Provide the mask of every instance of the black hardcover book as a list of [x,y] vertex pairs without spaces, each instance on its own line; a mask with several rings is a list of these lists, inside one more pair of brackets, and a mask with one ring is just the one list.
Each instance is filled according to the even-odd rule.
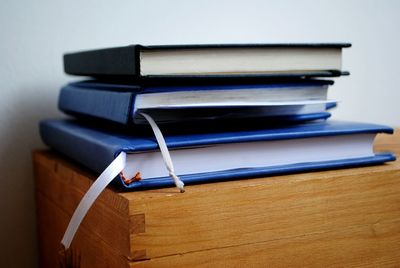
[[352,45],[347,43],[310,43],[308,44],[225,44],[203,45],[179,45],[149,46],[135,45],[78,52],[64,55],[64,64],[65,72],[73,75],[90,76],[102,79],[162,79],[194,79],[198,78],[221,79],[253,78],[258,79],[274,77],[290,78],[299,77],[329,77],[349,74],[341,70],[342,49]]

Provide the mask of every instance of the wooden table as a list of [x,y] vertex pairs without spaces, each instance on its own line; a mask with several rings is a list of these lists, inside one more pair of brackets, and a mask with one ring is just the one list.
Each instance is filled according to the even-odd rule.
[[[60,242],[73,211],[95,177],[93,173],[51,151],[38,151],[33,153],[35,175],[40,257],[41,267],[150,267],[313,267],[400,267],[400,161],[377,166],[318,172],[188,186],[185,194],[180,194],[173,188],[123,193],[111,188],[105,190],[92,208],[80,227],[69,251],[62,252]],[[400,155],[400,131],[393,136],[383,135],[378,137],[376,149],[393,151]]]

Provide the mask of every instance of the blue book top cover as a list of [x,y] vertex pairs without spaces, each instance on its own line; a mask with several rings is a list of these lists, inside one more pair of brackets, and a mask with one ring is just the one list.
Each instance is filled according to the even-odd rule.
[[[40,131],[43,141],[49,146],[79,162],[95,172],[101,173],[114,159],[120,152],[133,153],[150,151],[158,148],[157,143],[152,135],[135,134],[111,129],[102,129],[87,126],[74,120],[45,120],[40,123]],[[257,141],[268,141],[330,136],[366,133],[393,133],[392,128],[380,125],[370,124],[332,121],[328,122],[323,121],[296,125],[259,129],[225,132],[196,133],[164,136],[169,149],[174,149],[215,144],[238,143]],[[293,165],[257,168],[240,169],[198,174],[185,175],[180,178],[186,183],[195,183],[231,179],[290,173],[311,170],[326,169],[382,163],[395,160],[395,156],[390,153],[381,153],[373,156],[359,159],[346,159],[335,161],[325,161],[314,163],[301,163]],[[136,181],[126,186],[120,177],[117,181],[125,188],[138,189],[142,188],[172,186],[172,181],[168,177],[151,180]]]
[[[132,124],[135,116],[135,102],[137,94],[145,94],[163,92],[190,91],[213,90],[228,90],[260,88],[264,90],[288,87],[295,89],[307,86],[319,86],[332,85],[334,81],[326,80],[296,80],[270,84],[222,85],[208,85],[164,86],[156,85],[146,86],[138,84],[134,85],[128,84],[114,84],[91,81],[76,82],[68,84],[62,88],[59,97],[58,105],[59,109],[66,113],[79,117],[89,117],[103,119],[126,125]],[[266,116],[272,121],[284,121],[297,122],[321,119],[326,119],[331,116],[328,111],[314,113],[272,116]],[[223,112],[220,108],[208,109],[199,111],[194,108],[188,109],[185,112],[193,114],[195,118],[197,113],[200,119],[209,119],[205,116],[211,116],[214,118],[223,118],[230,114],[237,114],[241,107],[226,107]],[[327,103],[326,110],[335,107],[334,103]],[[249,108],[246,111],[250,114],[256,110]],[[235,120],[239,117],[235,115]],[[165,110],[164,113],[170,112]]]
[[333,77],[348,74],[337,70],[319,70],[283,73],[242,73],[238,74],[220,73],[184,75],[143,75],[141,66],[142,52],[148,52],[155,51],[159,52],[172,50],[179,51],[197,50],[198,51],[213,49],[218,51],[221,49],[246,49],[250,51],[257,49],[280,49],[289,50],[302,48],[308,51],[319,50],[340,50],[352,45],[348,43],[286,43],[264,44],[261,43],[257,44],[214,44],[170,45],[146,46],[137,44],[128,46],[99,49],[64,54],[64,69],[67,74],[90,76],[100,78],[121,77],[125,79],[139,80],[140,79],[158,79],[177,80],[182,79],[193,80],[195,79],[199,81],[205,78],[210,79],[221,79],[225,81],[250,77],[255,78],[260,77],[265,78],[284,77],[288,78],[311,77]]

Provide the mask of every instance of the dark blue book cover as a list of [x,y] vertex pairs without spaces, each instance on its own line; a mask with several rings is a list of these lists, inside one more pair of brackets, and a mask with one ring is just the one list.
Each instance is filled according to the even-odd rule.
[[[90,76],[98,78],[124,78],[136,80],[179,80],[183,79],[190,80],[214,79],[227,81],[233,78],[238,79],[253,77],[273,78],[280,77],[290,78],[309,77],[330,77],[339,76],[347,73],[341,71],[341,52],[343,48],[351,47],[350,43],[278,43],[272,44],[261,43],[257,44],[208,44],[186,45],[159,45],[155,46],[133,45],[68,53],[63,56],[65,73],[76,75]],[[256,69],[240,68],[250,63],[249,67],[254,67],[262,64],[266,69]],[[177,70],[164,71],[163,67],[177,66]],[[215,66],[219,66],[227,61],[227,67],[215,70]],[[268,69],[280,61],[280,68]],[[197,67],[204,64],[203,68],[190,71],[191,67]],[[311,60],[317,55],[319,62]],[[177,60],[172,57],[170,55],[178,55]],[[153,60],[161,55],[158,61]],[[295,65],[306,62],[300,66]],[[241,55],[246,55],[245,60]],[[270,56],[262,58],[266,54]],[[208,56],[209,60],[203,60]],[[332,59],[336,63],[332,65]],[[297,51],[298,58],[295,57]],[[227,57],[228,53],[232,57]]]

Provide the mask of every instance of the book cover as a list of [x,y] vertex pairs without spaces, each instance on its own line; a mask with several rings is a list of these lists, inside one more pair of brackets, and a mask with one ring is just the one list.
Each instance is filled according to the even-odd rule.
[[[392,133],[392,128],[384,126],[371,124],[333,121],[328,122],[317,122],[280,127],[246,130],[240,130],[225,132],[208,130],[201,133],[195,133],[181,129],[178,134],[165,135],[165,140],[175,164],[176,172],[185,184],[237,179],[318,170],[350,167],[377,164],[395,160],[395,156],[391,153],[374,153],[372,148],[374,136],[378,133]],[[114,180],[126,189],[140,189],[144,188],[173,186],[174,185],[163,165],[157,143],[152,135],[120,131],[89,126],[73,120],[45,120],[40,123],[40,133],[45,144],[82,164],[95,172],[100,173],[122,152],[127,153],[127,173],[135,174],[136,171],[143,171],[143,178],[126,184],[120,175]]]
[[333,81],[325,80],[301,80],[276,83],[231,84],[191,85],[160,85],[122,84],[103,83],[96,81],[88,81],[71,83],[63,87],[60,92],[58,106],[61,111],[79,117],[91,117],[110,121],[126,125],[134,123],[138,124],[145,123],[142,118],[138,115],[138,111],[145,110],[159,123],[188,122],[195,120],[217,119],[224,120],[235,120],[255,118],[260,118],[274,122],[295,122],[328,118],[330,114],[327,110],[335,106],[335,102],[326,100],[328,86],[333,84]]
[[[350,43],[316,43],[294,44],[288,43],[286,44],[222,44],[188,45],[170,45],[152,46],[134,45],[69,53],[64,55],[64,69],[67,74],[97,77],[102,78],[149,79],[202,79],[220,79],[227,80],[235,78],[261,77],[265,78],[284,77],[288,78],[309,77],[331,77],[349,74],[341,70],[341,48],[351,47]],[[250,63],[247,69],[242,67],[248,62]],[[239,58],[246,53],[246,60]],[[222,67],[224,61],[228,65]],[[265,60],[260,56],[266,55]],[[316,61],[311,60],[315,55]],[[330,57],[326,56],[332,52]]]

